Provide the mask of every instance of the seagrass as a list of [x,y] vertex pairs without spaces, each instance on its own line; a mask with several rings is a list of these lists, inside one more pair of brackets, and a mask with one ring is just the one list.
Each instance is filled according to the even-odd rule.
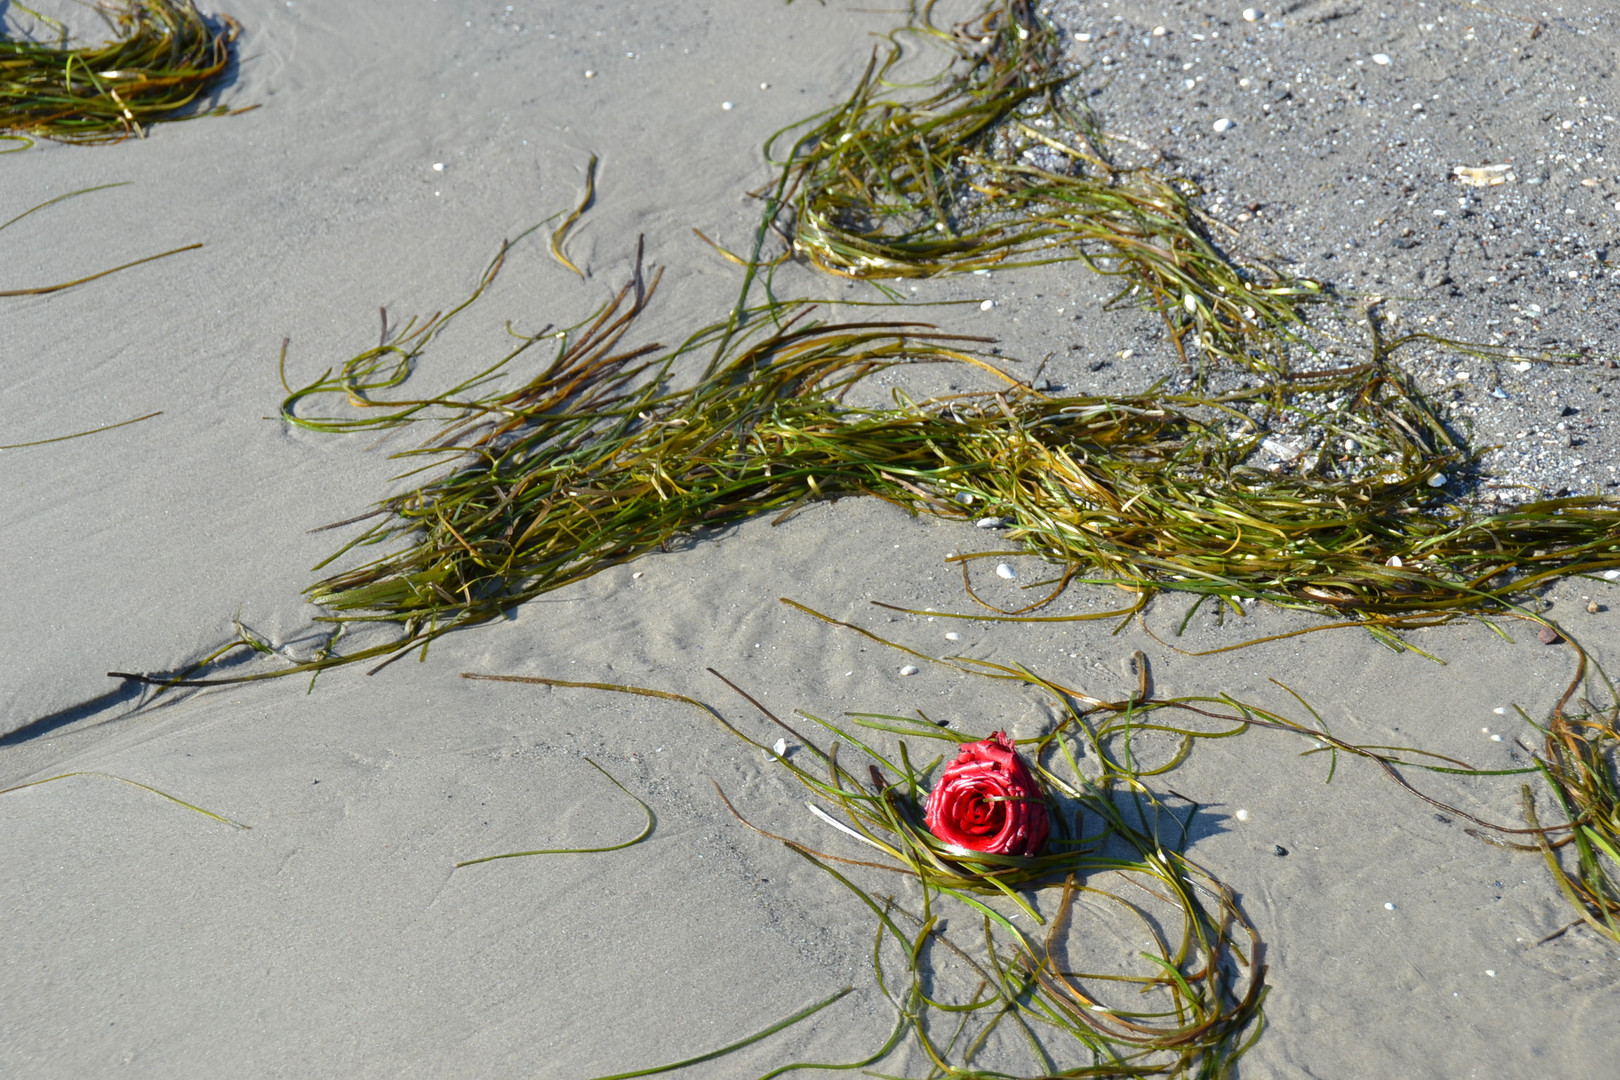
[[[528,334],[476,376],[446,390],[403,393],[446,323],[477,301],[510,252],[504,245],[471,296],[448,313],[407,327],[286,396],[285,422],[332,433],[426,426],[428,438],[404,453],[406,487],[344,525],[368,523],[319,568],[329,573],[307,591],[333,633],[316,652],[235,679],[126,676],[164,685],[199,685],[313,672],[362,660],[391,662],[451,631],[490,622],[529,600],[616,565],[762,514],[782,519],[810,500],[867,494],[946,519],[991,520],[1011,550],[1035,552],[1061,565],[1062,582],[1101,581],[1134,593],[1133,612],[1164,591],[1309,609],[1364,627],[1400,649],[1399,630],[1463,616],[1534,615],[1536,589],[1564,577],[1620,568],[1620,503],[1597,494],[1480,507],[1465,495],[1479,458],[1397,364],[1401,350],[1425,343],[1490,352],[1421,333],[1387,340],[1369,304],[1363,363],[1295,369],[1303,303],[1334,299],[1311,284],[1236,264],[1208,243],[1180,185],[1144,170],[1110,170],[1084,125],[1060,130],[1078,163],[1060,186],[1083,204],[1158,183],[1184,196],[1156,219],[1143,204],[1111,216],[1105,247],[1049,245],[1051,179],[1000,164],[1008,195],[982,184],[997,130],[1035,128],[1024,104],[1059,109],[1059,77],[1033,79],[1052,45],[1027,4],[1003,1],[951,37],[968,71],[927,108],[875,103],[877,61],[853,99],[798,138],[765,209],[738,306],[671,349],[636,343],[632,332],[659,283],[641,270],[595,315],[569,329]],[[1040,391],[983,351],[990,343],[905,319],[829,323],[810,300],[749,300],[765,240],[780,228],[809,260],[846,274],[936,272],[1033,257],[1077,259],[1122,278],[1212,362],[1241,364],[1261,374],[1261,385],[1224,394],[1202,387],[1101,398]],[[1539,831],[1553,861],[1573,843],[1580,869],[1561,878],[1595,925],[1613,928],[1614,717],[1593,712],[1583,728],[1561,719],[1539,760],[1576,831]],[[860,381],[901,364],[964,364],[994,381],[990,390],[876,406],[848,404]],[[1283,426],[1304,436],[1309,450],[1292,463],[1263,463],[1264,439]],[[813,246],[834,224],[889,262],[835,261],[863,247]],[[1005,244],[961,228],[968,218],[998,229],[996,198],[1015,227]],[[1172,232],[1119,244],[1121,221]],[[518,363],[550,351],[550,359],[515,387]],[[867,201],[815,216],[852,192]],[[382,630],[345,649],[348,630]],[[930,150],[907,166],[908,140]],[[911,32],[932,33],[923,10]],[[879,163],[863,176],[857,152]],[[1277,305],[1254,307],[1257,288]],[[1227,296],[1246,297],[1234,316]]]
[[[790,241],[792,253],[835,275],[866,279],[911,278],[1075,260],[1121,283],[1113,302],[1131,300],[1160,315],[1183,361],[1233,363],[1267,374],[1287,369],[1286,347],[1303,327],[1302,306],[1325,298],[1322,284],[1257,259],[1239,260],[1216,238],[1220,228],[1196,206],[1200,186],[1185,178],[1118,163],[1091,114],[1065,91],[1077,72],[1064,70],[1057,34],[1027,0],[996,0],[979,17],[946,30],[933,25],[930,0],[876,53],[845,103],[771,137],[766,154],[791,137],[777,185],[767,201],[767,221]],[[939,46],[949,60],[920,97],[915,82],[891,87],[907,39]]]
[[[239,26],[230,16],[205,17],[190,0],[103,0],[95,6],[115,36],[98,46],[73,43],[58,23],[58,37],[51,42],[8,36],[0,26],[0,137],[28,145],[34,137],[83,144],[115,142],[143,134],[150,125],[162,121],[226,113],[224,105],[201,111],[185,111],[225,74]],[[34,16],[47,26],[51,21],[15,3],[10,8]]]
[[[914,762],[903,737],[887,752],[835,722],[798,714],[833,740],[825,747],[770,713],[746,692],[710,669],[802,747],[815,764],[807,767],[748,733],[705,701],[667,691],[627,685],[467,673],[462,678],[622,693],[671,701],[697,709],[798,781],[811,795],[809,826],[827,825],[864,845],[855,857],[823,851],[822,844],[778,835],[753,826],[722,791],[720,797],[741,822],[816,864],[875,914],[878,924],[872,957],[877,984],[896,1009],[896,1025],[887,1040],[856,1067],[871,1066],[909,1039],[942,1074],[972,1078],[1011,1075],[982,1069],[977,1060],[1003,1025],[1044,1077],[1225,1077],[1258,1035],[1266,988],[1261,939],[1229,888],[1181,852],[1196,807],[1168,806],[1116,746],[1138,720],[1135,701],[1120,704],[1117,723],[1090,723],[1073,700],[1032,675],[1027,682],[1052,694],[1064,717],[1050,733],[1022,744],[1053,805],[1055,832],[1049,851],[1033,858],[965,852],[931,837],[922,823],[923,787],[941,761]],[[1084,951],[1085,935],[1070,935],[1069,922],[1080,903],[1106,905],[1151,944],[1128,965],[1074,965],[1071,951]],[[858,725],[952,747],[975,738],[920,718],[853,716]],[[899,896],[856,881],[856,874],[875,869],[909,877],[920,885],[920,910],[910,910]],[[1054,917],[1046,921],[1033,908],[1027,895],[1042,888],[1059,891]],[[963,913],[965,905],[972,934],[947,933]],[[1035,925],[1024,929],[1004,912],[1009,906]],[[1100,767],[1098,776],[1080,770],[1080,756]],[[1141,705],[1144,713],[1175,706],[1169,702]],[[1223,737],[1227,732],[1187,733],[1192,737]],[[810,1066],[801,1062],[766,1075]]]

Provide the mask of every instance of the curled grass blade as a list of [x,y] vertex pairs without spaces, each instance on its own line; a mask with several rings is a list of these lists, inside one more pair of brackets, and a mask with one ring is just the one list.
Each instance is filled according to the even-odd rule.
[[[840,1000],[853,991],[853,987],[845,987],[829,997],[797,1012],[748,1037],[716,1050],[668,1064],[645,1069],[617,1073],[595,1078],[595,1080],[625,1080],[668,1072],[713,1060],[744,1048],[798,1023]],[[778,1070],[769,1075],[779,1075],[782,1070]]]
[[0,790],[0,795],[18,791],[73,777],[84,776],[100,777],[129,785],[151,793],[179,806],[238,829],[249,830],[251,826],[232,820],[221,815],[186,801],[155,787],[117,775],[98,771],[74,771],[27,783],[17,785]]
[[549,249],[554,259],[583,279],[587,278],[585,272],[567,257],[563,249],[566,234],[592,204],[595,196],[595,181],[598,159],[596,155],[591,154],[586,169],[585,192],[579,204],[553,233],[549,242]]
[[656,825],[656,816],[648,804],[629,790],[594,760],[586,758],[586,762],[603,774],[611,782],[640,806],[646,815],[646,824],[642,831],[629,840],[616,844],[598,847],[545,849],[515,852],[476,858],[454,863],[454,869],[498,860],[539,855],[602,853],[625,849],[641,842],[651,835]]
[[174,255],[202,248],[203,243],[193,243],[161,253],[144,257],[95,273],[69,281],[47,286],[7,290],[0,291],[0,298],[6,298],[26,296],[48,295],[67,290],[111,275],[138,266]]
[[22,449],[80,438],[132,425],[162,415],[162,409],[139,417],[90,429],[72,434],[41,439],[23,443],[0,445],[0,451]]

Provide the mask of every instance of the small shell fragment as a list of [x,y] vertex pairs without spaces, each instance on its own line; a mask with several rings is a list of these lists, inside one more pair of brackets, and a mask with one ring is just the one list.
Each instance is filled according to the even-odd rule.
[[977,520],[976,527],[983,529],[994,529],[1004,527],[1006,523],[1002,518],[994,516],[989,516]]
[[1246,809],[1240,809],[1235,812],[1235,818],[1240,822],[1248,822],[1251,818],[1250,812]]
[[1236,126],[1236,122],[1230,118],[1226,117],[1220,117],[1212,124],[1213,130],[1217,133],[1224,133]]
[[1399,555],[1391,555],[1386,561],[1386,566],[1394,568],[1402,568],[1405,564]]
[[899,669],[900,676],[910,676],[918,674],[920,669],[915,665],[908,664]]
[[1460,165],[1453,167],[1453,174],[1463,186],[1478,187],[1499,186],[1517,179],[1512,170],[1512,164],[1502,163],[1475,167]]
[[1373,55],[1371,58],[1376,65],[1383,66],[1389,66],[1392,62],[1391,58],[1388,54],[1379,53]]
[[1016,572],[1014,568],[1006,563],[997,564],[996,571],[997,576],[1006,580],[1013,580],[1016,576]]
[[1261,12],[1255,8],[1251,7],[1243,10],[1242,15],[1244,21],[1252,23],[1258,21],[1261,16]]
[[1431,488],[1442,488],[1447,482],[1447,478],[1444,473],[1437,472],[1428,478],[1427,483]]
[[993,309],[995,305],[994,301],[990,299],[986,299],[980,303],[979,308],[982,311],[987,312]]
[[785,757],[788,747],[787,741],[784,737],[777,740],[772,748],[774,754],[780,757]]
[[957,632],[953,631],[945,633],[945,638],[949,641],[956,642],[961,640],[961,634]]

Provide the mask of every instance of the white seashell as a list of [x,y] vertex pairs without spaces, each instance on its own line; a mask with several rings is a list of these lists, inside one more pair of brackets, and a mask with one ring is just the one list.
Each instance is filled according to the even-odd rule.
[[961,640],[961,636],[960,633],[952,631],[953,632],[947,632],[945,636],[948,641],[956,642]]
[[786,738],[779,738],[772,747],[773,752],[778,756],[786,756],[788,745]]
[[899,670],[899,674],[903,676],[910,676],[918,674],[920,669],[915,665],[908,664],[904,666]]
[[1014,568],[1007,564],[1003,563],[996,566],[996,574],[1000,577],[1007,580],[1013,580],[1016,576],[1016,572]]

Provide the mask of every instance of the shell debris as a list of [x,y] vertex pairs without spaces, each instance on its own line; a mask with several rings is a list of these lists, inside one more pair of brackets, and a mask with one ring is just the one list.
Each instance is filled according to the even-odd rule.
[[1503,163],[1476,167],[1457,165],[1452,170],[1453,174],[1463,186],[1478,187],[1498,186],[1517,180],[1511,164]]
[[1016,571],[1011,565],[1004,563],[998,564],[995,571],[998,577],[1007,580],[1011,580],[1016,578]]

